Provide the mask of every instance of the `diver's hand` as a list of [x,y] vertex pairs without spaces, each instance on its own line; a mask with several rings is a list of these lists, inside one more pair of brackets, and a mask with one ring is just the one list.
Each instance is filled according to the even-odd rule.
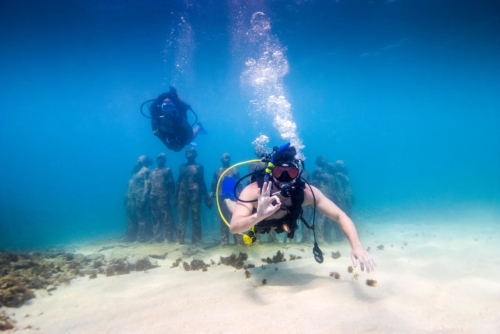
[[[263,187],[258,189],[258,198],[257,217],[260,221],[270,216],[280,209],[281,204],[280,200],[276,195],[270,196],[272,186],[272,182],[264,182]],[[276,204],[274,206],[273,204],[276,200]]]
[[351,253],[351,257],[353,264],[354,267],[358,266],[357,265],[358,260],[360,264],[361,272],[362,270],[363,272],[366,265],[367,272],[374,271],[376,266],[376,263],[370,253],[367,251],[361,246],[355,248],[353,248]]

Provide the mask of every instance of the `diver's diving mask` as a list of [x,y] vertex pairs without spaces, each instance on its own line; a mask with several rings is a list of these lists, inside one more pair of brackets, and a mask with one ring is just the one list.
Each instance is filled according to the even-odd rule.
[[299,171],[298,167],[294,164],[285,164],[279,165],[273,167],[272,171],[272,175],[279,183],[279,192],[282,196],[287,197],[291,197],[295,189],[295,180],[299,175]]
[[277,165],[279,166],[275,166],[272,170],[272,174],[278,181],[283,182],[289,182],[296,178],[299,174],[299,170],[296,166],[292,165],[288,166],[284,165]]
[[161,110],[164,115],[171,115],[175,114],[176,110],[175,104],[173,102],[169,101],[164,101],[160,106]]

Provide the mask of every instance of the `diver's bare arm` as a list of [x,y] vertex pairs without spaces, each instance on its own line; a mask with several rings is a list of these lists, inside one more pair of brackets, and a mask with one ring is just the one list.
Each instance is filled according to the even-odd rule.
[[[235,207],[231,221],[230,228],[231,233],[239,233],[247,231],[254,225],[275,213],[281,207],[281,202],[277,196],[270,196],[271,184],[264,183],[262,191],[258,187],[256,183],[253,183],[245,187],[240,196],[240,199],[248,201],[253,199],[254,201],[257,196],[258,202],[257,212],[253,213],[253,207],[252,203],[246,203],[238,201]],[[276,204],[272,205],[274,201]]]
[[230,230],[233,234],[237,233],[241,233],[249,230],[253,226],[263,219],[257,220],[257,213],[252,213],[253,206],[248,203],[237,202],[235,205],[233,214],[231,219],[230,226]]
[[[351,219],[319,190],[313,186],[314,193],[316,198],[316,203],[317,209],[329,218],[337,222],[346,235],[349,241],[352,248],[363,247],[360,240],[355,226]],[[311,192],[309,187],[306,187],[306,194],[308,193],[307,199],[311,201]],[[312,200],[311,203],[307,203],[313,205]]]
[[[366,251],[362,245],[355,227],[351,219],[330,200],[325,196],[316,188],[312,186],[316,199],[317,209],[329,218],[337,222],[345,233],[351,245],[351,259],[355,268],[359,262],[362,272],[366,266],[368,272],[372,271],[376,268],[376,263],[372,256]],[[312,204],[312,196],[311,191],[308,187],[305,191],[306,193],[307,204]]]

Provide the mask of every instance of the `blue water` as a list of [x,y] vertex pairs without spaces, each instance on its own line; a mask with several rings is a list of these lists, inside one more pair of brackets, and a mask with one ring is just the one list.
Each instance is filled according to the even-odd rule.
[[[253,158],[252,142],[261,132],[271,137],[271,146],[284,143],[268,114],[255,111],[254,90],[241,79],[247,60],[262,51],[248,38],[254,12],[265,12],[271,27],[265,34],[282,49],[290,70],[280,79],[300,138],[305,146],[306,166],[312,171],[316,155],[325,155],[331,162],[342,158],[349,168],[357,201],[355,212],[366,213],[445,208],[459,211],[467,207],[494,208],[500,205],[500,2],[496,1],[345,1],[308,0],[284,1],[138,1],[28,1],[10,0],[0,2],[0,157],[0,247],[14,249],[39,247],[88,239],[119,236],[125,229],[124,195],[132,166],[141,153],[154,157],[163,150],[175,176],[185,156],[167,150],[151,133],[149,121],[139,114],[139,105],[175,85],[183,99],[192,105],[209,134],[197,137],[198,160],[205,168],[208,187],[223,152],[230,152],[233,163]],[[204,211],[204,233],[217,235],[219,222],[214,209]]]

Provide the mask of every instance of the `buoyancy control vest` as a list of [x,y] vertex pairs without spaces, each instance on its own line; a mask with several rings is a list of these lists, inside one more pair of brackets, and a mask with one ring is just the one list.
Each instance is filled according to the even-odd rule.
[[[255,232],[265,234],[274,231],[279,234],[286,231],[288,239],[293,239],[293,238],[298,227],[297,221],[299,220],[303,221],[304,218],[302,217],[303,211],[302,205],[304,201],[304,194],[305,184],[299,177],[295,181],[293,187],[291,198],[292,204],[290,207],[286,208],[287,214],[281,218],[264,220],[261,221],[254,226]],[[257,178],[257,184],[262,190],[264,179],[264,177],[259,175]]]

